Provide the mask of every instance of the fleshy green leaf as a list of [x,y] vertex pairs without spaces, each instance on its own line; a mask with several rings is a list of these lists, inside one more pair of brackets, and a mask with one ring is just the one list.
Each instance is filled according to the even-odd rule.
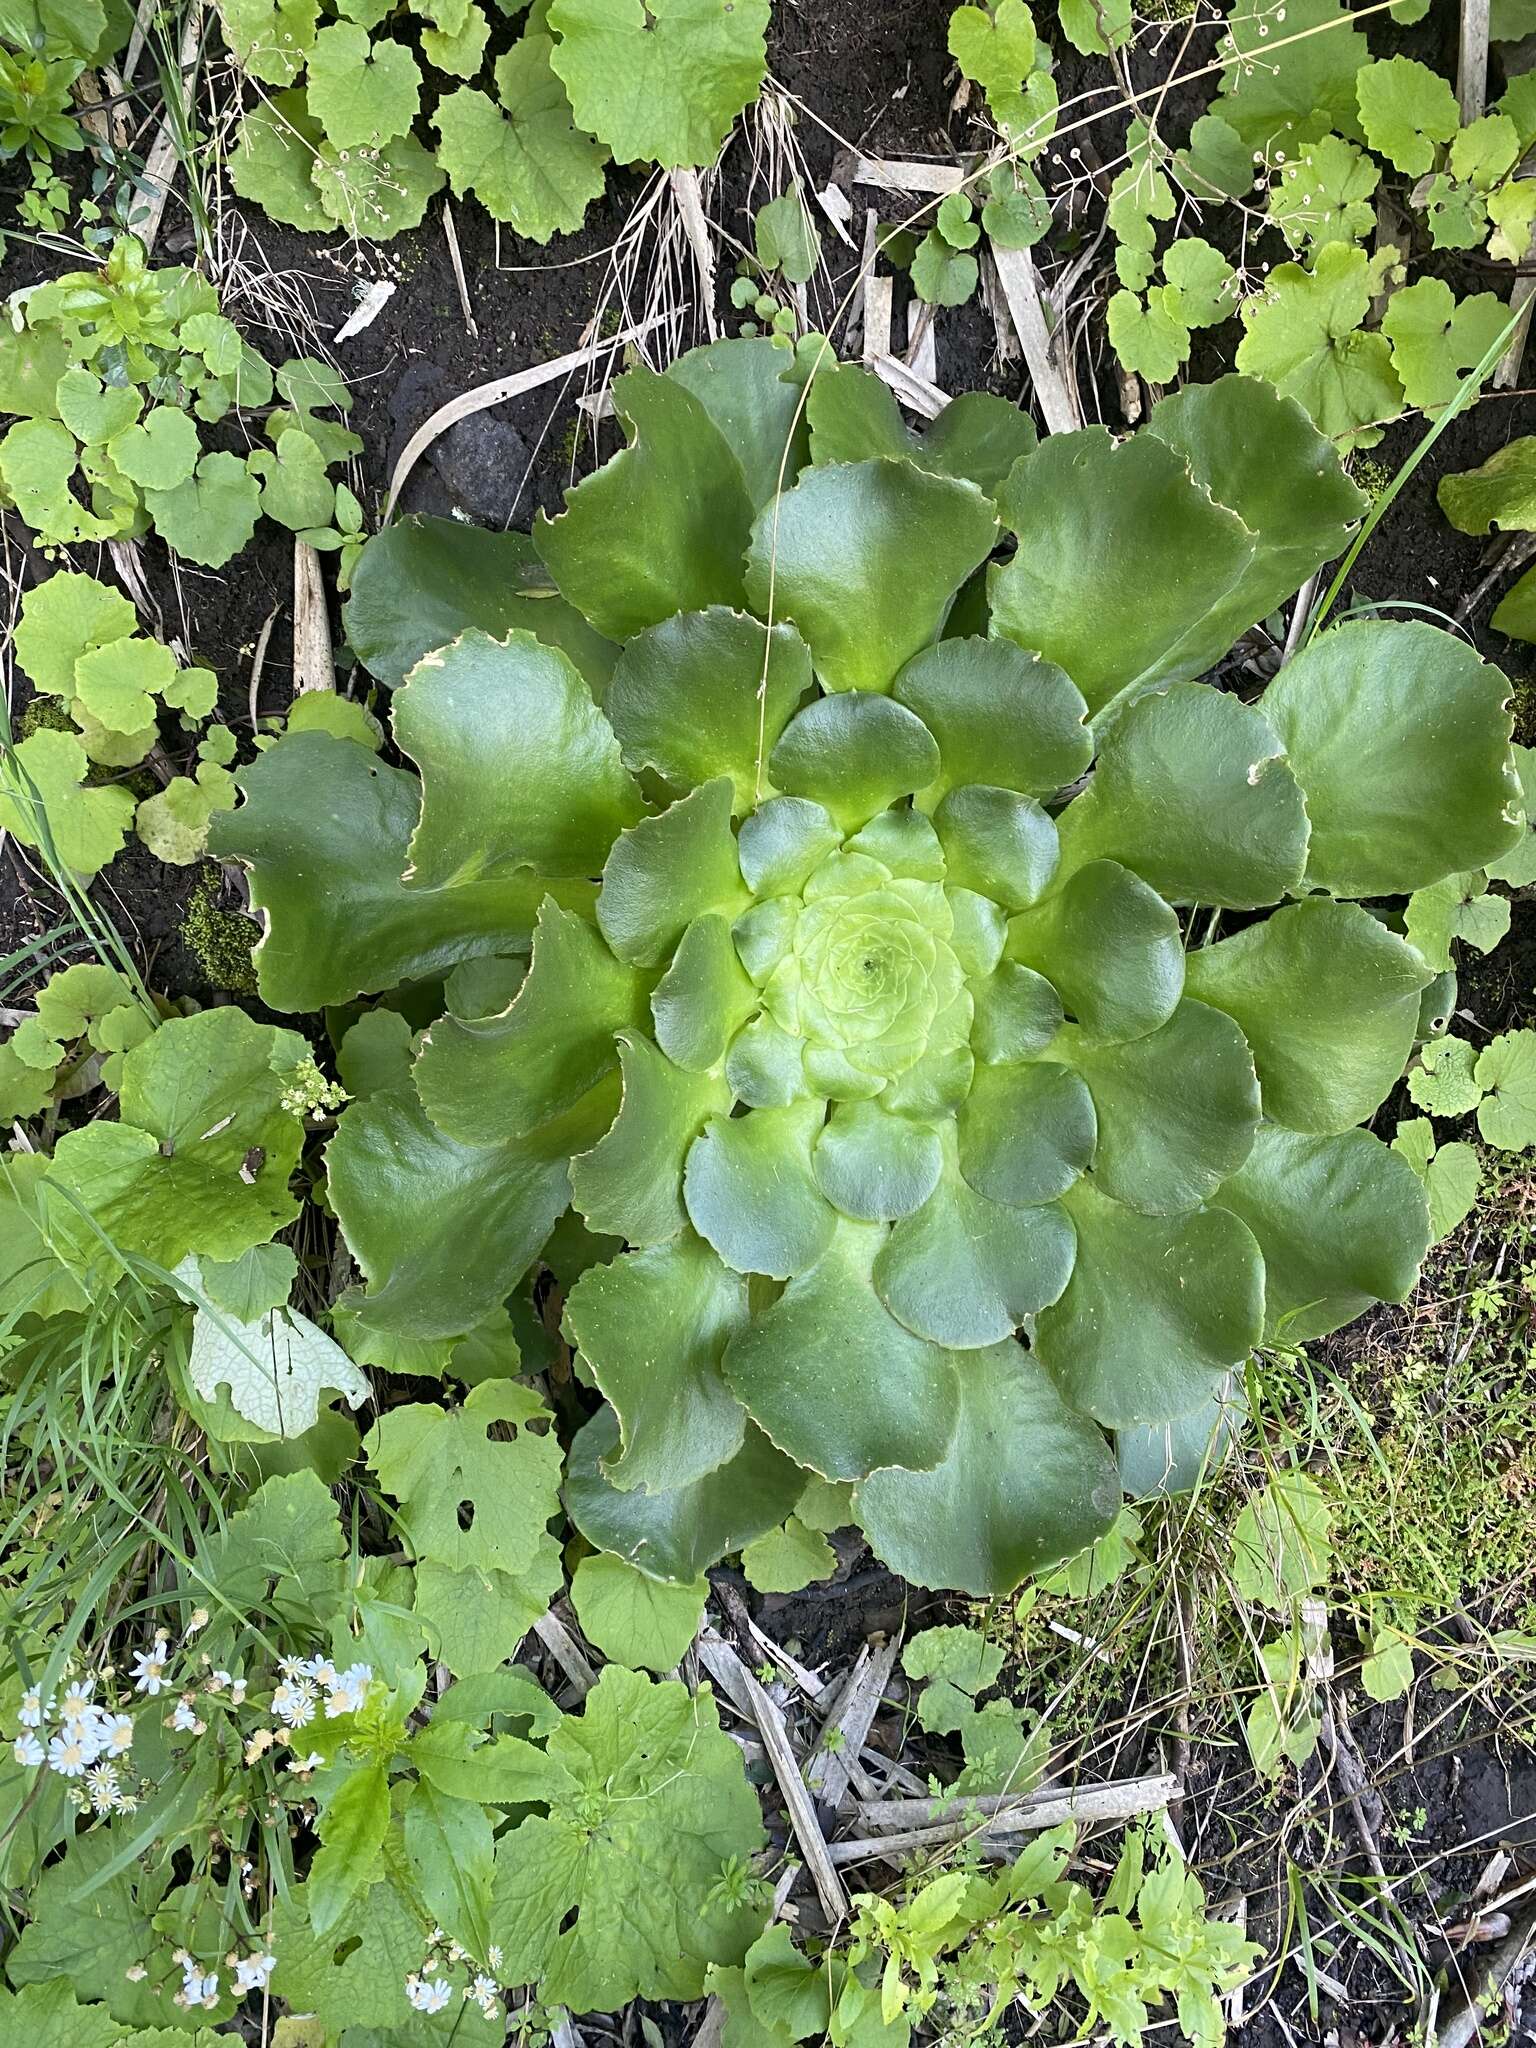
[[887,1111],[875,1100],[839,1102],[816,1142],[813,1159],[815,1174],[823,1193],[844,1215],[866,1221],[892,1221],[921,1207],[938,1183],[943,1161],[942,1145],[935,1127]]
[[457,1336],[476,1327],[497,1309],[534,1258],[569,1199],[565,1162],[540,1158],[522,1144],[472,1146],[450,1139],[427,1116],[414,1089],[408,1084],[349,1106],[326,1152],[329,1196],[349,1247],[370,1283],[364,1305],[367,1321],[381,1331],[422,1338]]
[[636,367],[615,383],[612,402],[631,439],[628,447],[566,494],[566,510],[552,521],[540,514],[535,540],[563,595],[604,635],[621,642],[677,612],[740,604],[743,562],[754,511],[737,461],[703,405],[679,381]]
[[881,460],[816,467],[763,509],[753,529],[745,579],[748,597],[758,611],[798,625],[825,688],[888,692],[898,670],[924,646],[936,639],[955,591],[988,555],[997,539],[996,514],[979,488],[966,480],[929,474],[906,461]]
[[615,841],[605,865],[596,907],[597,923],[609,947],[621,960],[653,966],[667,956],[697,915],[716,910],[731,916],[746,905],[731,825],[734,785],[723,775],[700,786],[659,815],[645,817]]
[[[421,783],[408,772],[388,766],[354,743],[323,732],[301,732],[282,739],[237,774],[244,801],[238,810],[212,821],[209,850],[250,865],[252,905],[266,916],[267,930],[254,955],[262,997],[274,1010],[305,1011],[441,973],[461,960],[527,943],[545,886],[526,872],[435,890],[407,886],[401,879],[420,814]],[[552,891],[561,901],[590,901],[590,889],[572,884]],[[317,873],[327,880],[323,891],[311,886]]]
[[589,876],[599,871],[617,834],[643,815],[640,793],[620,761],[618,741],[569,657],[525,632],[512,632],[503,643],[472,630],[418,664],[395,699],[393,721],[396,742],[418,763],[424,791],[421,819],[412,838],[406,880],[416,887],[437,890],[528,866],[547,876]]
[[1309,828],[1306,804],[1274,728],[1261,713],[1208,686],[1190,683],[1149,694],[1126,708],[1104,739],[1089,788],[1069,806],[1062,821],[1063,870],[1069,872],[1092,860],[1113,859],[1137,874],[1169,902],[1210,904],[1245,909],[1271,904],[1298,890],[1306,864]]
[[749,1423],[741,1450],[729,1462],[691,1485],[666,1492],[620,1491],[605,1477],[604,1466],[619,1449],[619,1425],[611,1410],[604,1409],[577,1433],[570,1452],[564,1498],[572,1521],[589,1542],[622,1557],[654,1577],[691,1584],[719,1559],[777,1525],[792,1511],[806,1480],[804,1472],[775,1448],[764,1434]]
[[1333,1136],[1309,1137],[1270,1125],[1261,1130],[1246,1164],[1223,1187],[1216,1201],[1242,1218],[1257,1238],[1265,1260],[1267,1328],[1278,1341],[1296,1345],[1343,1327],[1377,1300],[1403,1302],[1410,1296],[1431,1237],[1424,1196],[1411,1167],[1368,1132],[1351,1130]]
[[592,1227],[639,1245],[658,1244],[677,1235],[688,1221],[682,1198],[682,1172],[689,1148],[711,1117],[728,1113],[732,1094],[719,1076],[680,1070],[639,1031],[618,1033],[623,1095],[614,1124],[590,1151],[577,1155],[570,1168],[574,1202]]
[[1233,1019],[1199,1002],[1182,1001],[1162,1028],[1124,1044],[1096,1047],[1090,1044],[1053,1047],[1052,1057],[1067,1059],[1084,1077],[1097,1114],[1098,1134],[1093,1164],[1096,1184],[1113,1199],[1149,1213],[1168,1213],[1194,1208],[1213,1198],[1219,1185],[1248,1158],[1259,1124],[1259,1090],[1252,1053]]
[[1060,1064],[1041,1063],[981,1065],[957,1118],[960,1169],[971,1189],[994,1202],[1020,1207],[1055,1201],[1079,1178],[1093,1160],[1097,1124],[1092,1096],[1079,1076]]
[[1508,682],[1457,638],[1424,623],[1359,622],[1320,635],[1282,670],[1263,695],[1262,710],[1282,739],[1313,824],[1305,878],[1310,887],[1349,897],[1400,894],[1429,885],[1451,872],[1480,867],[1512,848],[1524,830],[1519,783],[1509,751]]
[[629,641],[616,667],[605,706],[629,767],[654,769],[681,795],[721,775],[732,778],[737,812],[749,811],[764,793],[767,759],[789,718],[812,685],[810,655],[792,625],[770,628],[742,613],[717,608],[670,618]]
[[684,1198],[693,1226],[734,1270],[784,1279],[815,1267],[831,1243],[838,1219],[819,1187],[812,1163],[812,1147],[824,1115],[822,1103],[808,1099],[780,1108],[758,1109],[743,1117],[715,1117],[689,1151],[684,1179]]
[[945,1456],[933,1471],[886,1470],[874,1473],[856,1489],[855,1517],[879,1558],[916,1584],[949,1587],[982,1599],[1004,1597],[1030,1575],[1083,1548],[1110,1525],[1119,1506],[1119,1478],[1099,1430],[1068,1407],[1038,1363],[1011,1342],[964,1354],[957,1361],[960,1390],[959,1420]]
[[848,691],[813,700],[788,723],[769,759],[769,772],[777,787],[821,805],[848,830],[863,824],[899,797],[930,786],[939,774],[939,749],[918,714],[887,697],[860,691]]
[[[1039,1316],[1034,1343],[1039,1356],[1073,1406],[1110,1427],[1166,1422],[1201,1405],[1218,1377],[1246,1359],[1263,1335],[1264,1265],[1257,1241],[1235,1215],[1215,1208],[1173,1217],[1144,1216],[1103,1196],[1085,1179],[1068,1192],[1063,1203],[1077,1232],[1077,1259],[1063,1297]],[[1137,1303],[1134,1319],[1121,1313],[1126,1301]]]
[[[839,1220],[820,1257],[789,1284],[777,1301],[727,1344],[724,1362],[726,1380],[756,1422],[797,1462],[829,1479],[859,1479],[883,1465],[928,1468],[941,1456],[956,1423],[957,1395],[952,1358],[937,1345],[911,1334],[888,1312],[874,1289],[875,1260],[887,1236],[882,1226]],[[746,1123],[789,1112],[757,1111]]]
[[614,1487],[659,1493],[692,1485],[735,1458],[743,1445],[745,1413],[721,1376],[720,1361],[727,1342],[747,1321],[747,1282],[690,1233],[585,1272],[569,1294],[565,1322],[598,1386],[618,1417],[623,1447],[602,1469]]
[[1185,986],[1185,955],[1175,912],[1145,883],[1114,861],[1094,861],[1079,869],[1042,902],[1017,914],[1008,925],[1008,957],[1038,971],[1057,988],[1068,1013],[1089,1038],[1111,1041],[1135,1038],[1155,1029],[1172,1015]]
[[739,466],[754,513],[794,479],[808,458],[808,435],[794,363],[774,341],[765,337],[702,345],[673,360],[665,374],[691,393],[704,407]]
[[1432,977],[1418,954],[1358,905],[1311,900],[1294,905],[1228,939],[1188,954],[1186,987],[1191,996],[1226,1012],[1237,1022],[1253,1051],[1267,1116],[1296,1130],[1325,1134],[1342,1131],[1372,1115],[1408,1064],[1418,1024],[1419,993]]
[[451,519],[415,516],[388,526],[366,543],[353,570],[345,618],[348,641],[371,674],[391,690],[399,686],[423,656],[454,641],[467,629],[478,628],[499,641],[513,629],[532,632],[544,644],[565,650],[600,703],[618,652],[559,596],[528,535],[484,531]]
[[960,1175],[952,1125],[940,1127],[946,1162],[939,1184],[922,1208],[897,1222],[876,1260],[875,1279],[880,1296],[895,1317],[915,1334],[952,1349],[967,1350],[994,1344],[1012,1333],[1026,1317],[1059,1298],[1073,1266],[1073,1231],[1061,1207],[1054,1203],[1022,1208],[1007,1207],[976,1193]]
[[939,778],[921,794],[929,806],[949,788],[975,783],[990,784],[1045,798],[1074,780],[1092,759],[1092,741],[1083,723],[1087,706],[1064,671],[1004,639],[954,638],[921,651],[898,672],[891,695],[921,718],[940,746]]
[[1442,478],[1436,490],[1440,507],[1451,524],[1464,533],[1485,534],[1495,527],[1506,532],[1536,531],[1536,436],[1522,436],[1503,445],[1478,468]]

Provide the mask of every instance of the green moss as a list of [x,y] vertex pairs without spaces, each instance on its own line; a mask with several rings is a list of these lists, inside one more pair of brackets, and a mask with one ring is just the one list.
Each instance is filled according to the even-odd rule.
[[18,744],[39,730],[54,730],[74,733],[76,729],[65,704],[60,698],[50,695],[37,695],[23,708],[15,723],[15,739]]
[[258,985],[251,955],[255,937],[253,925],[242,914],[220,908],[216,901],[220,883],[220,870],[211,862],[200,867],[183,921],[181,935],[211,987],[236,994],[254,994]]
[[1396,471],[1391,465],[1369,455],[1357,455],[1348,466],[1351,480],[1373,504],[1391,484]]
[[1531,745],[1536,739],[1536,674],[1511,678],[1511,708],[1515,741],[1523,745]]

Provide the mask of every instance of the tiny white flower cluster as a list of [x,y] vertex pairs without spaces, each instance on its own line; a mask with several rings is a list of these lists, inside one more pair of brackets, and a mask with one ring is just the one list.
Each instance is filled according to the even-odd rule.
[[327,1081],[312,1058],[307,1059],[294,1068],[289,1078],[289,1085],[281,1097],[281,1107],[290,1115],[301,1118],[307,1114],[320,1121],[326,1112],[341,1109],[349,1098],[346,1090],[337,1083]]
[[503,1953],[499,1944],[491,1944],[487,1958],[489,1970],[473,1969],[471,1956],[455,1941],[449,1941],[441,1928],[434,1928],[429,1945],[429,1953],[420,1971],[408,1974],[405,1984],[406,1996],[413,2009],[426,2014],[444,2011],[452,1998],[451,1981],[438,1973],[444,1965],[432,1951],[446,1942],[448,1965],[470,1965],[473,1972],[462,1993],[464,2001],[477,2005],[485,2018],[494,2021],[504,2017],[497,1978],[491,1973],[501,1969]]
[[239,1960],[233,1953],[225,1959],[234,1971],[232,1988],[236,1994],[242,1995],[250,1991],[266,1991],[276,1959],[269,1951],[260,1951]]
[[288,1728],[305,1727],[314,1717],[318,1694],[323,1689],[325,1717],[331,1719],[356,1712],[364,1703],[373,1674],[370,1664],[356,1663],[339,1673],[331,1660],[321,1657],[282,1660],[280,1666],[284,1678],[273,1695],[273,1711]]
[[[37,1688],[23,1694],[18,1714],[21,1730],[11,1745],[15,1761],[30,1768],[47,1767],[67,1779],[83,1781],[78,1805],[89,1804],[97,1814],[131,1811],[137,1802],[122,1791],[115,1759],[128,1755],[135,1730],[130,1716],[110,1711],[92,1701],[97,1680],[89,1676],[69,1681],[62,1696],[43,1701]],[[59,1724],[44,1743],[46,1724],[56,1719]]]
[[220,2000],[219,1979],[216,1971],[204,1971],[200,1963],[184,1950],[177,1950],[172,1959],[182,1967],[183,1983],[171,2002],[188,2009],[195,2008],[214,2009]]
[[426,2014],[438,2013],[446,2008],[452,1996],[452,1986],[448,1979],[431,1975],[434,1966],[430,1961],[426,1966],[427,1974],[410,1973],[405,1980],[406,1997],[413,2009]]

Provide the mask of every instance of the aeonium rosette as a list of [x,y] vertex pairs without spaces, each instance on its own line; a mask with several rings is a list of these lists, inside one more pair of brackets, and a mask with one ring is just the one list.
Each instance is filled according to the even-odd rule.
[[1350,624],[1318,636],[1259,696],[1195,681],[1341,546],[1361,501],[1298,408],[1239,377],[1177,395],[1122,444],[1097,429],[1044,442],[1000,400],[956,400],[919,441],[863,371],[809,368],[766,342],[733,342],[622,380],[615,399],[631,441],[528,540],[408,521],[364,552],[348,622],[355,647],[395,695],[393,737],[417,774],[319,732],[286,737],[242,775],[243,807],[218,830],[269,923],[257,960],[268,1003],[303,1010],[372,993],[422,1029],[346,1111],[328,1153],[329,1199],[366,1280],[350,1325],[372,1360],[441,1367],[453,1344],[496,1318],[570,1203],[586,1227],[563,1324],[605,1406],[575,1436],[565,1492],[579,1529],[660,1577],[686,1578],[788,1515],[811,1477],[852,1486],[849,1511],[887,1562],[923,1581],[991,1594],[1096,1536],[1116,1510],[1122,1461],[1171,1428],[1208,1431],[1227,1378],[1266,1336],[1313,1337],[1411,1289],[1429,1234],[1421,1186],[1409,1165],[1362,1129],[1406,1067],[1430,975],[1389,900],[1495,858],[1520,832],[1503,678],[1427,625]]

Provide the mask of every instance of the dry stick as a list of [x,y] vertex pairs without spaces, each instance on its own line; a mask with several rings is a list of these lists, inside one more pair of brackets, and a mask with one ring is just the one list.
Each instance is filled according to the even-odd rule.
[[904,405],[924,419],[933,420],[950,402],[948,394],[893,354],[880,354],[868,360],[866,366],[882,379]]
[[1070,432],[1082,426],[1081,417],[1052,354],[1051,339],[1044,315],[1038,273],[1028,250],[1007,250],[994,246],[991,251],[1010,316],[1019,338],[1048,432]]
[[915,1826],[922,1830],[958,1822],[974,1828],[978,1817],[1014,1832],[1033,1831],[1069,1818],[1087,1822],[1120,1820],[1165,1808],[1178,1791],[1178,1780],[1171,1773],[1066,1790],[1036,1790],[1028,1793],[981,1795],[957,1798],[946,1802],[932,1798],[890,1800],[861,1803],[856,1816],[865,1827],[906,1831]]
[[1458,623],[1464,623],[1470,618],[1493,585],[1523,566],[1536,552],[1536,534],[1518,534],[1511,537],[1506,545],[1500,548],[1496,561],[1458,606],[1455,616]]
[[293,643],[293,685],[296,694],[311,692],[335,692],[335,677],[330,626],[319,554],[314,547],[296,536],[294,541],[292,637]]
[[719,329],[715,311],[716,277],[714,254],[697,169],[675,169],[669,175],[675,201],[692,252],[709,340],[719,339]]
[[257,637],[253,653],[249,692],[249,716],[253,732],[256,727],[258,715],[257,711],[258,693],[264,667],[267,650],[271,634],[281,606],[275,605],[265,619]]
[[854,168],[854,182],[895,193],[923,192],[942,196],[961,189],[966,181],[965,174],[959,166],[950,164],[886,160],[859,155]]
[[459,296],[466,329],[471,338],[478,339],[479,331],[473,313],[450,198],[444,197],[442,214],[445,236]]
[[462,418],[565,377],[607,354],[638,340],[664,322],[666,316],[659,313],[612,336],[599,339],[565,355],[474,388],[439,407],[411,437],[395,466],[383,515],[384,524],[390,520],[401,491],[420,457],[442,433]]
[[[901,1642],[896,1635],[874,1650],[865,1645],[835,1720],[828,1720],[804,1775],[810,1792],[821,1804],[835,1812],[844,1802],[849,1788],[852,1765],[864,1747],[891,1675]],[[830,1744],[834,1728],[839,1739],[836,1749]]]
[[1509,302],[1510,310],[1521,315],[1504,355],[1495,369],[1491,382],[1492,389],[1511,391],[1518,383],[1530,324],[1532,300],[1536,295],[1536,273],[1522,273],[1516,277]]
[[1435,2037],[1436,2048],[1468,2048],[1482,2030],[1490,2002],[1497,2000],[1512,1981],[1530,1970],[1532,1942],[1536,1937],[1536,1908],[1521,1919],[1490,1959],[1482,1990],[1454,2015]]
[[757,1725],[793,1828],[812,1873],[823,1906],[833,1925],[840,1924],[848,1915],[848,1900],[816,1818],[814,1807],[789,1741],[784,1718],[753,1675],[715,1629],[706,1626],[697,1638],[700,1655],[713,1675],[717,1675],[730,1696]]
[[584,1698],[597,1682],[597,1675],[570,1632],[552,1611],[534,1623],[534,1630],[579,1696]]
[[[836,1843],[828,1851],[834,1864],[881,1860],[890,1861],[901,1855],[965,1841],[993,1854],[1010,1855],[1020,1836],[1067,1822],[1118,1821],[1166,1808],[1178,1786],[1171,1774],[1153,1778],[1126,1781],[1053,1796],[1038,1796],[1025,1804],[1007,1805],[989,1817],[957,1820]],[[889,1805],[904,1805],[910,1802],[885,1802]],[[980,1803],[960,1801],[961,1807]]]
[[1461,121],[1464,126],[1478,120],[1484,112],[1490,39],[1490,0],[1461,0],[1457,92]]

